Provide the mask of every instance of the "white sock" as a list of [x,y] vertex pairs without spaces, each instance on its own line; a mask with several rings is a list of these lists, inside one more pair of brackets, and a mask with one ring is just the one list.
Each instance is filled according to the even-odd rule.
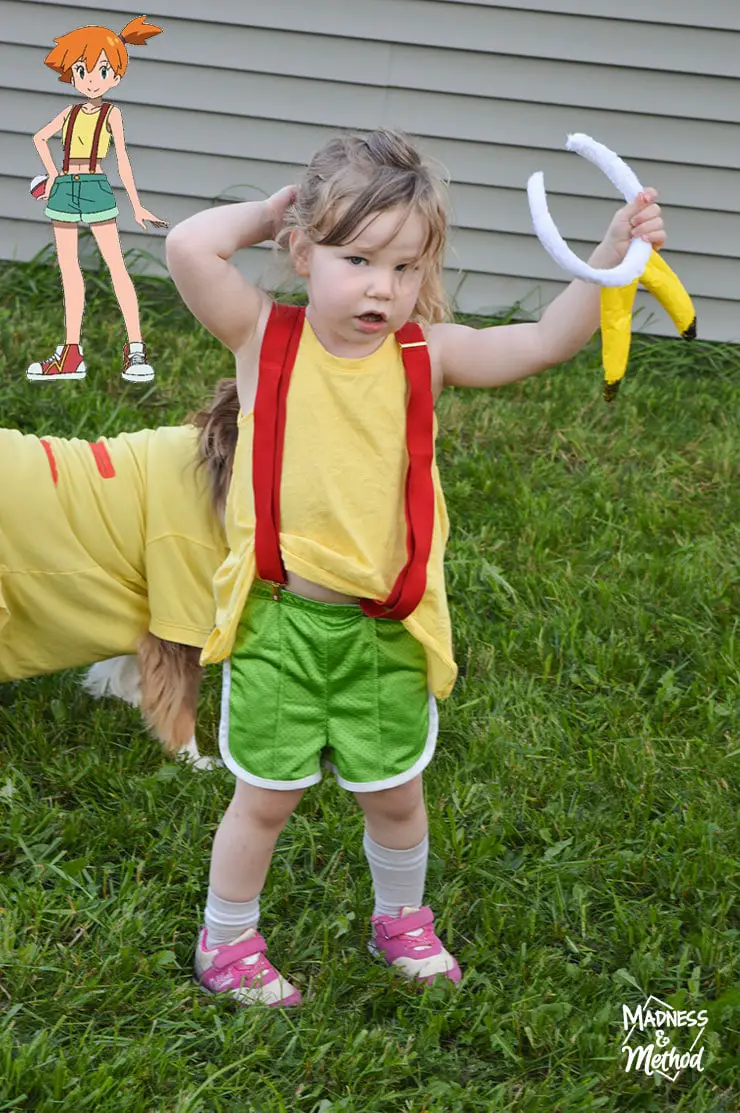
[[245,902],[232,902],[220,898],[209,886],[204,920],[207,931],[206,942],[208,947],[231,942],[249,928],[258,928],[260,894],[253,899]]
[[405,850],[396,850],[383,847],[374,842],[365,827],[363,848],[370,867],[374,887],[375,903],[373,916],[387,915],[398,917],[403,906],[422,907],[429,844],[428,835],[416,846]]

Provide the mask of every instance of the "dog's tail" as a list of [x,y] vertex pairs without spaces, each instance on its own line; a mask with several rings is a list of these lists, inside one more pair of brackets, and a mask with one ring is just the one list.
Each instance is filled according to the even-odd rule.
[[99,662],[89,668],[82,681],[83,689],[96,699],[114,695],[134,707],[140,707],[142,698],[141,685],[141,676],[138,658],[134,655],[126,655]]
[[[222,764],[218,759],[200,755],[195,736],[195,713],[201,669],[198,664],[199,650],[164,642],[148,634],[139,645],[141,657],[135,655],[121,656],[96,663],[88,669],[82,681],[83,689],[94,698],[117,697],[134,707],[141,709],[147,725],[160,741],[168,754],[186,757],[197,769],[210,769]],[[147,699],[142,691],[141,662],[147,671]]]

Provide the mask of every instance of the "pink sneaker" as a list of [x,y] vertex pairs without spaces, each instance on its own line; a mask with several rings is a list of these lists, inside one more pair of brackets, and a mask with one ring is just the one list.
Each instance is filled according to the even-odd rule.
[[454,983],[461,981],[461,972],[457,962],[444,947],[434,932],[434,915],[429,907],[414,908],[404,906],[398,918],[385,915],[371,918],[373,936],[368,945],[370,952],[377,956],[383,956],[388,964],[398,968],[409,979],[427,983],[442,975]]
[[197,944],[195,958],[195,980],[204,991],[213,994],[226,994],[234,998],[241,1005],[258,1004],[292,1006],[301,1004],[301,996],[298,990],[284,979],[265,956],[267,945],[263,937],[253,928],[249,928],[231,943],[207,947],[206,929],[203,927]]

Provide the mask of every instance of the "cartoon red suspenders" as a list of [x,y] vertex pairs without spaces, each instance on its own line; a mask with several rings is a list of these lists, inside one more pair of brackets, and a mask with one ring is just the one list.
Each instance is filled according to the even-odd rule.
[[[89,162],[89,173],[96,173],[99,144],[103,126],[111,105],[107,103],[102,103],[94,131]],[[69,171],[69,164],[71,156],[71,145],[74,126],[77,116],[83,107],[79,103],[73,106],[67,121],[64,145],[62,173],[66,175]]]
[[[111,106],[102,103],[94,131],[89,164],[90,173],[96,172],[99,143],[103,125]],[[73,106],[67,120],[63,152],[63,164],[62,173],[66,175],[69,169],[72,137],[75,120],[82,107],[81,103]],[[48,178],[45,174],[34,177],[30,184],[29,191],[36,200],[42,199]]]
[[[280,485],[282,470],[287,393],[302,331],[305,310],[301,307],[274,304],[261,347],[259,375],[254,415],[253,458],[253,482],[255,513],[255,553],[258,575],[262,579],[284,585],[287,578],[280,551]],[[433,446],[433,402],[429,353],[420,325],[409,322],[396,332],[409,385],[406,421],[406,442],[409,461],[405,487],[405,512],[407,535],[407,558],[386,601],[366,599],[361,601],[362,610],[370,617],[400,620],[412,613],[424,596],[434,523]]]

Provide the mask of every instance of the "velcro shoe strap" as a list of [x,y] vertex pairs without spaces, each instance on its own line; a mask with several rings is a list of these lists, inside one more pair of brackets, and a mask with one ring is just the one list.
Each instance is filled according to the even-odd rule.
[[225,946],[213,960],[212,968],[221,969],[230,965],[244,958],[252,956],[257,953],[264,953],[268,947],[265,940],[258,931],[254,936],[238,943]]
[[378,933],[386,938],[391,939],[405,933],[425,927],[433,922],[434,916],[430,907],[424,906],[417,912],[408,914],[388,922],[382,922],[376,925]]

